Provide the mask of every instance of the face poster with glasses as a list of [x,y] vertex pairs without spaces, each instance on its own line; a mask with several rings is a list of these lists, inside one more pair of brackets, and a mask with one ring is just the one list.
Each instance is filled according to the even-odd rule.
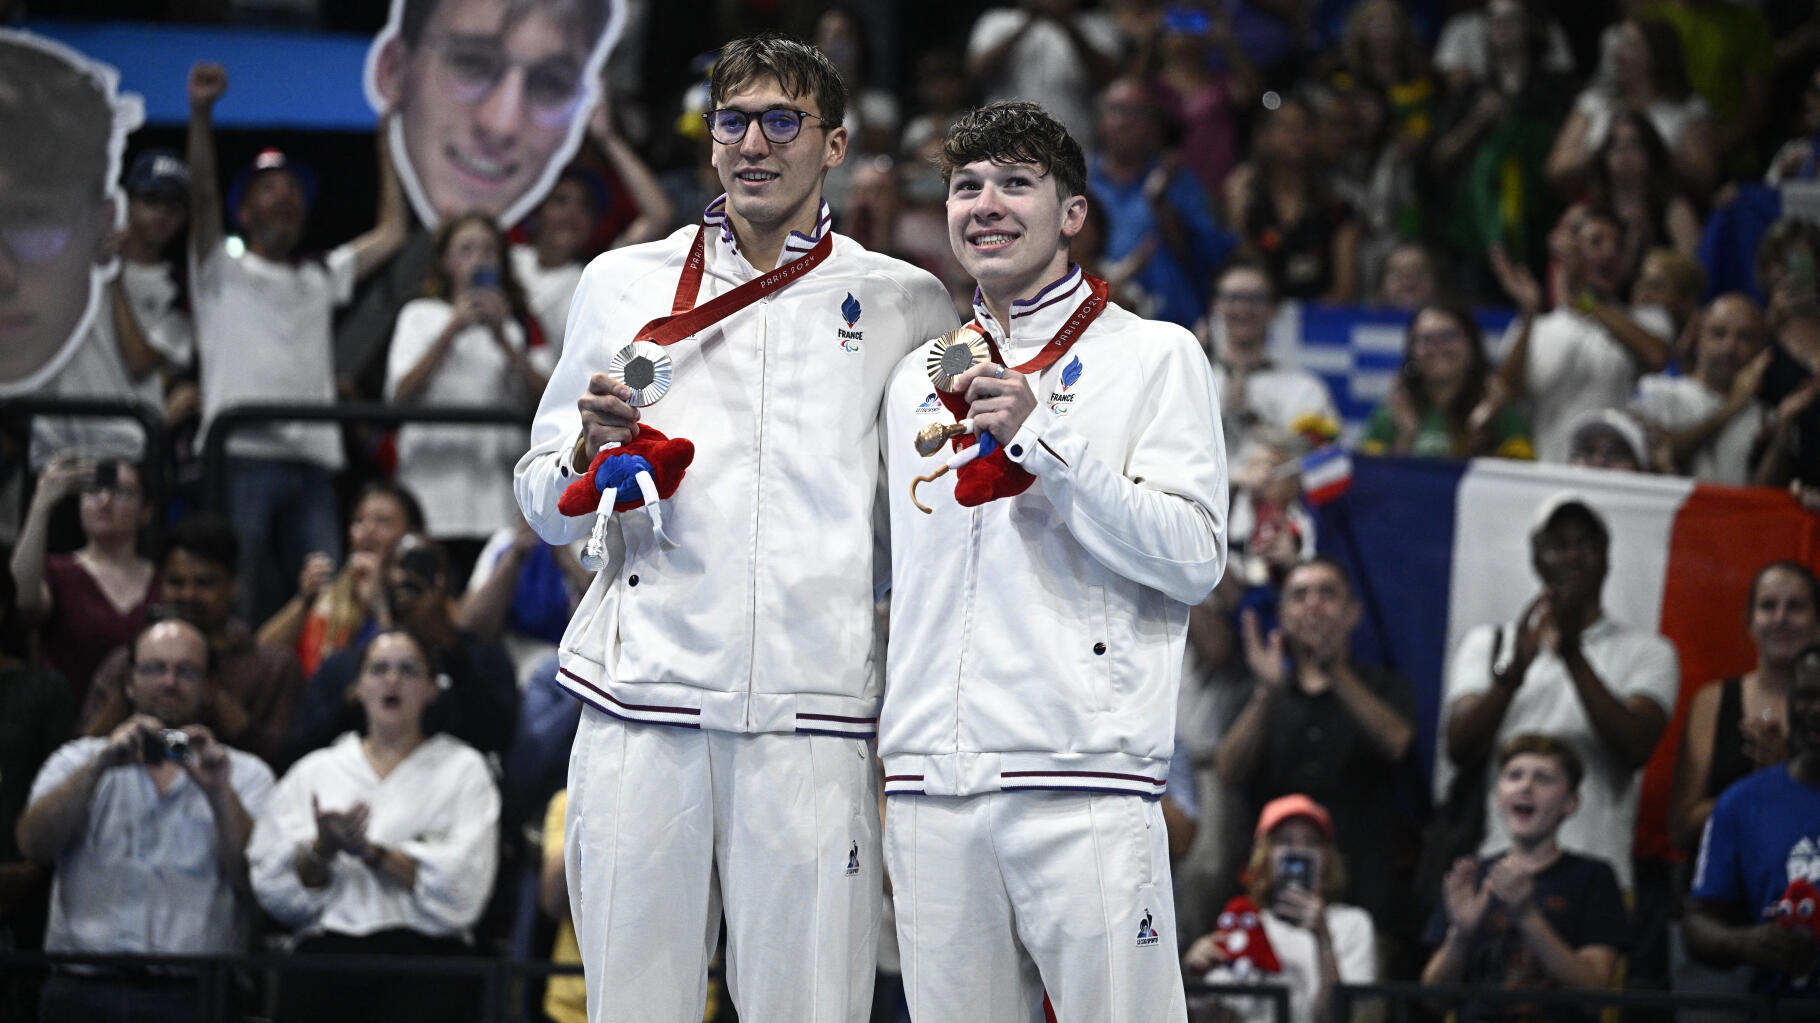
[[124,222],[125,203],[119,184],[125,137],[143,121],[143,105],[138,95],[118,93],[118,72],[57,42],[26,32],[0,28],[0,398],[41,390],[75,355],[96,317],[105,285],[118,269],[112,239]]
[[600,96],[600,71],[625,19],[624,4],[615,0],[393,0],[389,22],[375,38],[365,64],[365,90],[375,112],[396,111],[387,143],[406,192],[420,220],[432,227],[448,216],[479,209],[507,227],[522,218],[542,199],[578,148]]

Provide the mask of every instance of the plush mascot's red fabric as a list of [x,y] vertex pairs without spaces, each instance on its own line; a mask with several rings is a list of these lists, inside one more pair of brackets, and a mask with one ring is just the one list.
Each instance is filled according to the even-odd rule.
[[642,506],[645,498],[636,485],[630,486],[639,471],[649,471],[660,499],[668,499],[674,494],[693,458],[693,443],[685,438],[670,438],[651,426],[641,425],[636,436],[618,447],[602,448],[591,463],[588,471],[571,482],[560,497],[558,509],[565,516],[591,515],[598,511],[601,495],[611,488],[626,499],[616,500],[615,511],[623,512]]
[[1820,890],[1805,878],[1792,881],[1774,908],[1775,921],[1781,928],[1793,931],[1810,941],[1820,941]]
[[1249,895],[1238,895],[1229,901],[1217,919],[1215,943],[1221,959],[1241,975],[1281,972],[1282,967],[1263,927],[1261,913]]
[[[961,451],[977,443],[981,449],[980,455],[956,470],[955,495],[958,504],[968,507],[979,506],[1000,498],[1015,496],[1027,490],[1034,481],[1034,476],[1020,465],[1012,461],[990,433],[977,435],[961,435],[952,440],[954,450]],[[967,405],[964,396],[945,391],[937,391],[939,398],[958,422],[966,417]]]

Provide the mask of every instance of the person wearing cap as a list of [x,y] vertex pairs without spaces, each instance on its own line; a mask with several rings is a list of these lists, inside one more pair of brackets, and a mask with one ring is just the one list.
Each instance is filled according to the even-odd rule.
[[[1315,1023],[1329,1018],[1331,993],[1338,984],[1371,984],[1378,979],[1377,939],[1373,919],[1364,909],[1337,901],[1344,888],[1348,869],[1335,843],[1334,821],[1326,807],[1300,792],[1270,800],[1259,813],[1251,856],[1243,876],[1246,895],[1257,908],[1263,935],[1281,967],[1279,972],[1265,975],[1262,982],[1289,988],[1289,1023]],[[1228,962],[1218,931],[1198,938],[1183,956],[1184,968],[1207,983],[1230,983],[1247,978],[1236,963]],[[1241,1023],[1263,1023],[1274,1019],[1273,1003],[1262,998],[1230,997],[1224,999]]]
[[[404,241],[407,220],[402,194],[382,143],[379,147],[380,214],[376,226],[318,259],[297,259],[312,198],[313,178],[306,169],[277,149],[264,150],[236,179],[227,213],[241,232],[237,240],[225,236],[211,112],[228,87],[228,72],[218,63],[195,64],[188,76],[192,295],[200,354],[204,433],[226,408],[249,403],[332,404],[336,398],[330,321],[335,307],[350,300],[355,284],[391,256]],[[229,440],[228,508],[242,545],[242,608],[247,621],[262,621],[282,602],[281,580],[294,579],[311,551],[338,552],[340,531],[332,484],[342,461],[338,428],[331,424],[277,423],[239,430]]]
[[1253,680],[1250,698],[1227,731],[1215,763],[1222,781],[1247,795],[1255,806],[1289,793],[1308,793],[1332,806],[1339,825],[1337,844],[1350,863],[1374,865],[1373,869],[1352,872],[1344,892],[1348,900],[1365,908],[1387,935],[1403,935],[1420,922],[1404,919],[1414,851],[1407,840],[1416,829],[1400,809],[1399,785],[1409,765],[1414,738],[1415,694],[1408,681],[1393,672],[1353,661],[1349,642],[1363,615],[1346,569],[1331,558],[1313,557],[1292,566],[1282,580],[1278,608],[1282,628],[1263,636],[1255,609],[1241,612],[1241,640]]
[[[194,358],[194,331],[180,274],[170,251],[187,226],[190,182],[188,166],[174,151],[154,148],[138,155],[125,180],[128,199],[126,230],[121,239],[122,269],[109,292],[123,358],[134,379],[155,387],[162,408],[164,373],[185,371]],[[141,391],[149,395],[151,386]]]
[[1641,379],[1632,409],[1638,417],[1665,436],[1669,470],[1706,481],[1742,486],[1753,482],[1753,456],[1770,421],[1770,409],[1761,401],[1758,392],[1769,363],[1767,324],[1760,306],[1746,294],[1732,292],[1712,300],[1699,320],[1693,372],[1674,377],[1655,373]]
[[1679,678],[1678,660],[1673,644],[1659,635],[1612,621],[1601,608],[1601,592],[1609,569],[1610,531],[1604,517],[1581,496],[1565,492],[1552,497],[1540,507],[1530,534],[1532,565],[1543,586],[1514,622],[1471,628],[1452,654],[1446,675],[1442,727],[1446,753],[1456,770],[1483,772],[1487,780],[1487,830],[1480,852],[1490,854],[1508,846],[1511,837],[1496,807],[1492,753],[1516,734],[1533,733],[1555,736],[1572,747],[1586,767],[1578,812],[1561,829],[1562,846],[1610,861],[1625,891],[1632,888],[1632,840],[1637,818],[1640,772],[1655,748],[1676,702]]
[[1582,411],[1571,423],[1568,465],[1632,472],[1651,472],[1646,437],[1642,427],[1627,413],[1614,408]]

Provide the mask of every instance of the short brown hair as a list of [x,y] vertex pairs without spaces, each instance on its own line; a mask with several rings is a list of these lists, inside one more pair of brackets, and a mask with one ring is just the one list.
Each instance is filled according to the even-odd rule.
[[1040,167],[1054,180],[1061,200],[1086,195],[1086,164],[1082,148],[1062,124],[1035,103],[1021,101],[986,104],[963,115],[950,127],[941,151],[940,164],[945,185],[957,168],[983,160],[1002,165],[1026,163]]
[[763,33],[730,42],[721,49],[711,72],[710,87],[710,106],[718,108],[730,94],[762,78],[773,78],[784,92],[793,97],[812,95],[818,108],[817,114],[823,126],[829,128],[841,125],[844,119],[847,91],[836,67],[821,51],[805,42],[780,33]]
[[1497,764],[1500,771],[1513,759],[1521,755],[1534,755],[1553,758],[1567,776],[1570,791],[1577,792],[1584,777],[1584,765],[1582,759],[1568,743],[1554,736],[1535,733],[1524,733],[1513,737],[1504,744],[1499,752]]

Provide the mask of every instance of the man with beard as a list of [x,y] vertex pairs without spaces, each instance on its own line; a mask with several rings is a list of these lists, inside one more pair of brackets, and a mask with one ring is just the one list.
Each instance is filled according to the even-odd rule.
[[1333,811],[1334,839],[1349,868],[1345,901],[1366,908],[1383,936],[1405,937],[1410,851],[1401,841],[1411,830],[1399,809],[1398,780],[1414,740],[1415,696],[1408,682],[1394,673],[1352,662],[1349,640],[1363,613],[1343,566],[1321,556],[1292,567],[1284,580],[1280,602],[1281,630],[1261,637],[1255,611],[1242,612],[1242,640],[1255,683],[1249,700],[1224,737],[1216,764],[1222,781],[1246,793],[1257,808],[1281,796],[1302,792]]
[[[1587,769],[1580,791],[1581,811],[1561,827],[1561,845],[1610,861],[1624,890],[1632,890],[1632,841],[1637,818],[1640,770],[1649,759],[1675,705],[1679,675],[1675,648],[1663,637],[1606,619],[1599,599],[1608,570],[1609,530],[1601,515],[1576,494],[1558,494],[1541,506],[1530,535],[1532,565],[1544,585],[1515,622],[1475,627],[1463,638],[1450,661],[1445,688],[1442,730],[1447,753],[1458,770],[1493,772],[1492,753],[1513,736],[1531,732],[1557,737],[1573,747]],[[1487,793],[1487,833],[1479,852],[1486,856],[1510,844],[1492,792]]]
[[[212,126],[212,108],[228,87],[227,71],[220,64],[198,63],[188,79],[192,294],[200,356],[204,433],[223,408],[261,402],[333,403],[335,396],[331,326],[333,308],[350,300],[356,282],[390,257],[404,241],[407,217],[398,181],[380,144],[380,219],[374,228],[318,259],[297,259],[311,197],[311,178],[299,165],[277,150],[266,149],[240,174],[228,196],[244,244],[224,236]],[[258,621],[280,604],[280,579],[295,579],[307,553],[339,551],[340,522],[333,499],[332,473],[343,464],[338,433],[333,425],[271,424],[237,432],[231,440],[228,504],[241,545],[242,611],[250,621]]]
[[[202,723],[211,687],[207,639],[195,625],[169,620],[147,627],[132,643],[126,694],[131,713],[102,734],[72,740],[51,756],[34,781],[30,803],[16,826],[20,849],[29,859],[54,866],[51,912],[44,948],[50,952],[101,954],[236,955],[247,951],[252,905],[244,850],[255,816],[261,812],[273,786],[272,773],[257,757],[222,745]],[[44,988],[41,1020],[188,1019],[197,1015],[201,995],[192,974],[111,969],[54,974]]]
[[1793,682],[1788,694],[1789,760],[1747,776],[1719,796],[1703,838],[1684,924],[1689,949],[1695,956],[1719,966],[1750,964],[1757,969],[1756,990],[1813,997],[1820,993],[1820,906],[1802,910],[1799,899],[1791,900],[1794,920],[1779,920],[1783,901],[1796,881],[1820,887],[1820,644],[1807,646],[1796,658]]
[[[239,548],[230,523],[221,516],[202,512],[183,520],[167,534],[161,581],[166,606],[179,617],[201,629],[208,639],[214,670],[215,713],[221,740],[249,751],[269,763],[275,763],[304,682],[294,653],[282,646],[257,644],[247,624],[233,613],[237,601]],[[81,720],[91,722],[109,712],[109,703],[126,699],[129,651],[123,646],[98,667]]]

